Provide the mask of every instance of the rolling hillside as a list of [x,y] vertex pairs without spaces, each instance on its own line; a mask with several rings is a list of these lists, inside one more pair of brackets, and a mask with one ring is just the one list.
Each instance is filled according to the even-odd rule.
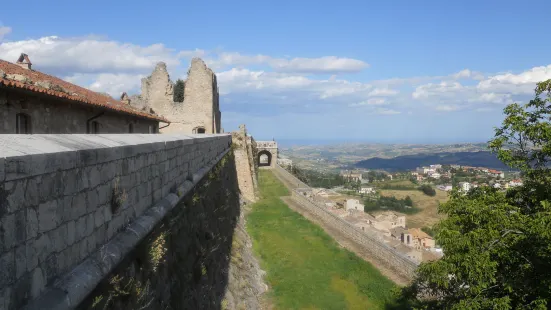
[[426,166],[432,164],[454,164],[470,166],[478,166],[496,169],[508,169],[508,167],[499,160],[496,155],[486,151],[481,151],[477,152],[447,152],[432,154],[422,154],[398,156],[394,158],[372,158],[360,161],[356,163],[356,167],[368,169],[379,169],[391,171],[411,170],[421,166]]

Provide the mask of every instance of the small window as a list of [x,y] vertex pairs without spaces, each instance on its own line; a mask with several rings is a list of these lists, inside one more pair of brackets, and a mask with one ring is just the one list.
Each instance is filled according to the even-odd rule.
[[128,132],[130,133],[134,133],[134,124],[132,123],[131,122],[128,126]]
[[18,113],[16,116],[16,133],[19,134],[30,134],[31,132],[30,127],[31,125],[30,116],[26,114],[22,113]]
[[197,127],[195,128],[194,128],[192,133],[197,134],[204,134],[206,131],[204,127]]
[[88,123],[88,130],[87,130],[89,134],[98,134],[99,132],[100,125],[99,122],[96,121],[92,121]]
[[148,131],[151,135],[152,134],[156,133],[156,127],[152,125],[149,125],[148,127]]

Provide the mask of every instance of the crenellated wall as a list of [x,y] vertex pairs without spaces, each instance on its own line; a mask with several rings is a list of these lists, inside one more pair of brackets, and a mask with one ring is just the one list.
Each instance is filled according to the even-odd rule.
[[26,305],[28,309],[73,309],[148,236],[184,198],[194,200],[188,195],[231,148],[231,135],[129,135],[0,135],[0,309],[18,309]]

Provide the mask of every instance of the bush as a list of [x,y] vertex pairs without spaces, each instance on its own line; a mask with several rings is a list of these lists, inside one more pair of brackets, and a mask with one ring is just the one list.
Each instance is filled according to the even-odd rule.
[[436,194],[436,193],[435,189],[430,186],[431,185],[424,185],[420,186],[419,189],[421,191],[425,194],[429,196],[435,196]]

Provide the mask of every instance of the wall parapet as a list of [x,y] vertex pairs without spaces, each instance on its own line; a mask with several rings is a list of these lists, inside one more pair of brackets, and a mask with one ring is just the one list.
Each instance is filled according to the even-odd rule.
[[[398,273],[410,280],[414,279],[418,263],[412,260],[377,238],[376,236],[372,236],[333,214],[310,199],[300,193],[300,188],[292,189],[292,195],[299,204],[321,219],[323,222],[327,223],[336,228],[344,234],[361,245],[378,259],[388,265]],[[277,165],[277,167],[280,171],[293,179],[304,188],[310,189],[309,187],[283,168]]]
[[231,148],[231,135],[133,135],[0,135],[0,241],[0,308],[17,309],[27,305],[26,309],[74,309],[94,288],[155,226]]

